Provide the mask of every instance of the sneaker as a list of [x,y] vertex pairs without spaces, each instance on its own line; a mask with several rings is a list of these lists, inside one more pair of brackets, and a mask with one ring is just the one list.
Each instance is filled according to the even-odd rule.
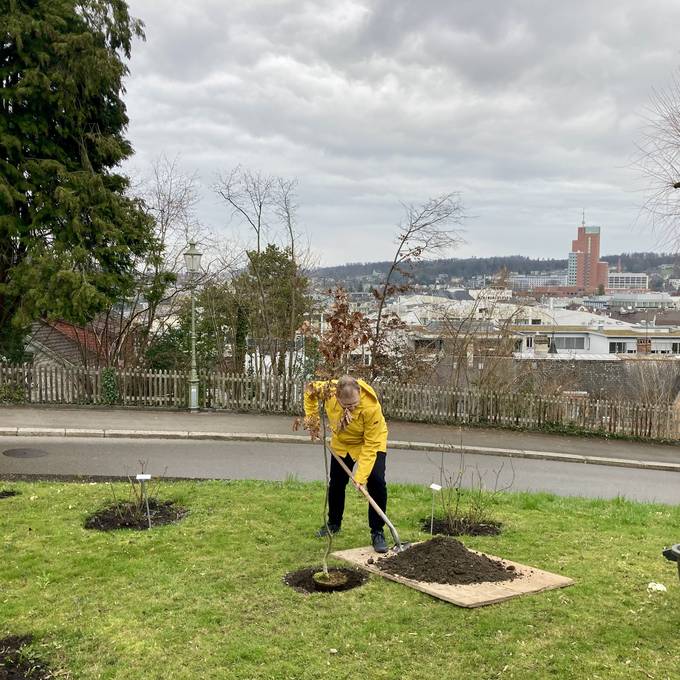
[[328,531],[325,525],[318,529],[315,534],[315,537],[319,538],[323,538],[327,536],[329,531],[331,535],[332,534],[337,534],[340,530],[340,525],[328,524]]
[[663,556],[668,560],[678,562],[678,554],[675,550],[676,546],[672,546],[674,547],[664,549],[662,552]]
[[378,531],[376,532],[372,532],[371,537],[373,549],[378,553],[388,553],[388,547],[383,531]]

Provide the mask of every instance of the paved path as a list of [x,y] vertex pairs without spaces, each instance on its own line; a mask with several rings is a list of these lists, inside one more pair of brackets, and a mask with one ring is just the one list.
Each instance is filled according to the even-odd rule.
[[[118,436],[130,436],[130,431],[153,433],[202,433],[207,438],[218,438],[228,434],[287,435],[293,442],[305,433],[292,431],[293,418],[288,416],[241,414],[221,412],[207,412],[195,414],[173,411],[84,408],[22,407],[0,407],[0,435],[17,428],[61,428],[62,437],[67,429],[88,430],[124,430]],[[524,452],[571,454],[577,459],[583,456],[635,461],[656,461],[674,466],[680,464],[680,446],[664,445],[597,438],[528,433],[496,429],[469,428],[390,421],[388,425],[390,442],[402,442],[407,448],[419,448],[416,444],[461,446],[472,452],[497,449]]]
[[[212,441],[61,438],[34,438],[0,437],[0,452],[19,446],[40,449],[49,455],[37,458],[16,458],[0,455],[0,478],[65,476],[122,477],[140,472],[140,460],[147,462],[147,471],[155,476],[184,478],[285,480],[290,477],[305,481],[323,479],[324,473],[320,445],[278,444],[255,442],[220,442]],[[468,487],[472,475],[482,474],[486,488],[493,488],[496,472],[500,470],[499,488],[509,486],[512,491],[545,491],[563,495],[609,498],[619,496],[641,501],[656,501],[674,504],[680,502],[680,475],[660,471],[576,464],[542,460],[511,459],[492,456],[471,454],[464,457],[465,468],[464,483]],[[388,453],[387,477],[389,481],[423,485],[423,493],[429,493],[426,487],[433,481],[439,482],[439,469],[442,452],[396,450]],[[460,469],[461,456],[452,452],[444,452],[445,467],[453,476]]]

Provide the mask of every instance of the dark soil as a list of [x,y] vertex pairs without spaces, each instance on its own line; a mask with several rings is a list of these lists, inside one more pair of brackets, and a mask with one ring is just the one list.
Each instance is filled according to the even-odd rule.
[[425,542],[418,544],[403,552],[376,562],[376,566],[386,572],[422,582],[450,584],[466,584],[514,580],[518,575],[513,566],[506,567],[500,562],[472,552],[456,539],[439,536]]
[[32,638],[28,636],[20,637],[16,635],[0,639],[0,680],[48,680],[55,677],[48,667],[38,660],[27,655],[22,648],[32,642]]
[[329,568],[329,573],[339,572],[343,574],[347,577],[347,581],[342,585],[336,588],[332,591],[326,591],[318,589],[313,577],[314,574],[322,570],[321,565],[287,573],[283,578],[284,582],[298,592],[306,593],[329,592],[339,592],[349,590],[362,585],[367,581],[368,577],[366,573],[356,570],[348,568]]
[[[99,510],[88,518],[84,524],[85,528],[106,531],[121,529],[130,529],[145,530],[149,528],[145,504],[140,510],[136,503],[128,502],[118,502]],[[184,508],[175,505],[173,501],[161,501],[150,497],[148,501],[152,527],[178,522],[189,512]]]
[[[443,519],[434,517],[432,535],[437,534],[451,536],[465,535],[474,536],[482,536],[497,535],[501,533],[502,525],[500,522],[491,521],[484,523],[479,523],[473,522],[465,518],[456,519],[451,522],[445,518]],[[423,532],[430,533],[431,523],[431,517],[420,519],[420,527]]]
[[20,494],[20,492],[13,490],[0,490],[0,499],[16,496]]

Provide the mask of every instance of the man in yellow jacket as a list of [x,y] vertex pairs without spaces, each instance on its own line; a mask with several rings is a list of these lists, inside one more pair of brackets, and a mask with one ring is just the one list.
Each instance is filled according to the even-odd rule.
[[[332,432],[331,447],[336,454],[341,457],[350,469],[357,463],[355,478],[357,488],[362,485],[385,513],[387,502],[387,489],[385,479],[385,467],[388,430],[378,398],[371,386],[350,376],[343,376],[339,380],[310,382],[306,385],[304,397],[305,425],[314,441],[320,437],[319,401],[323,400]],[[329,495],[328,531],[336,534],[340,529],[344,511],[346,488],[349,478],[338,462],[331,456]],[[368,519],[374,550],[384,554],[388,549],[384,534],[384,522],[369,504],[368,509]],[[316,536],[321,537],[326,536],[326,526],[317,531]]]

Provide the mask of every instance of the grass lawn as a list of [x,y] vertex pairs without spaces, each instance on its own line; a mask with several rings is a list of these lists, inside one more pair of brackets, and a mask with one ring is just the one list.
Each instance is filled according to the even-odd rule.
[[[322,484],[238,482],[165,483],[157,496],[174,500],[191,511],[182,522],[143,532],[129,530],[105,533],[82,529],[86,515],[113,500],[109,484],[43,483],[0,483],[0,488],[18,489],[21,495],[0,500],[0,636],[33,633],[35,654],[71,678],[161,679],[462,678],[676,678],[680,652],[680,586],[675,565],[661,558],[661,547],[680,540],[680,507],[561,498],[546,494],[506,493],[494,500],[493,516],[506,524],[501,536],[463,539],[469,547],[573,577],[577,585],[473,610],[461,609],[373,575],[365,586],[343,593],[301,595],[281,582],[285,572],[320,563],[322,543],[311,535],[321,522]],[[390,514],[405,539],[425,538],[417,529],[418,519],[429,515],[430,491],[422,487],[390,485]],[[338,549],[368,544],[364,501],[348,491],[346,522],[334,545]],[[651,580],[666,584],[668,593],[648,593],[646,587]],[[126,496],[125,484],[119,484],[116,495]]]

